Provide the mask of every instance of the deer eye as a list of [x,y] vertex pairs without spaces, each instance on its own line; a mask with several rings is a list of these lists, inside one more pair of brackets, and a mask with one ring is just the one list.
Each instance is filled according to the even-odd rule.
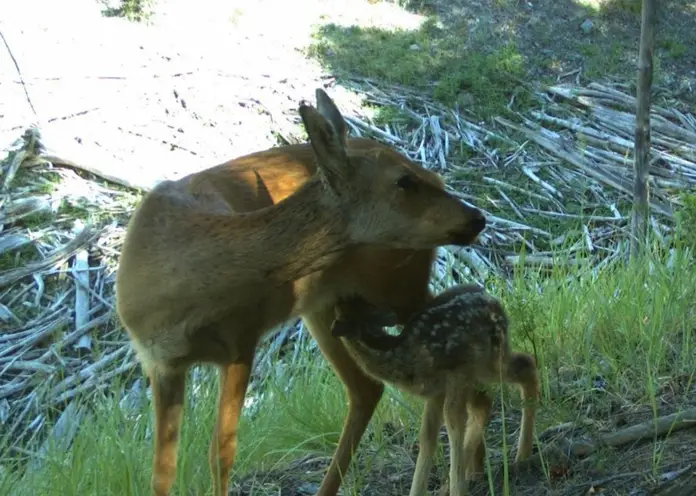
[[418,190],[418,184],[415,179],[409,175],[405,175],[397,180],[397,186],[401,189],[405,191],[410,191],[414,192]]

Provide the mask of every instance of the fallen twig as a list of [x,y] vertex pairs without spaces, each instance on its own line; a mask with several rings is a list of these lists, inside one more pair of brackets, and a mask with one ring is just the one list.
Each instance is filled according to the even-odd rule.
[[610,433],[600,435],[595,441],[574,441],[558,440],[543,448],[541,452],[520,463],[516,470],[526,470],[530,468],[539,466],[543,458],[567,460],[574,458],[590,455],[601,447],[617,448],[623,445],[663,436],[681,430],[696,427],[696,408],[694,408],[641,423]]
[[0,288],[13,283],[22,278],[50,267],[65,261],[75,253],[82,246],[90,243],[100,235],[101,231],[92,232],[91,228],[85,227],[82,231],[75,236],[72,240],[62,247],[56,250],[41,261],[29,263],[23,267],[0,272]]

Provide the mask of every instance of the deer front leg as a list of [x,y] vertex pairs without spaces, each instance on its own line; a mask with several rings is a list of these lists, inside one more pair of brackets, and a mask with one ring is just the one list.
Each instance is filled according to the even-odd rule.
[[347,471],[353,452],[357,447],[380,399],[384,389],[383,384],[375,381],[364,373],[349,354],[341,341],[331,335],[330,328],[334,318],[333,306],[302,317],[309,331],[316,341],[321,351],[345,387],[348,403],[348,410],[336,450],[316,496],[335,496]]
[[434,454],[437,445],[439,430],[442,424],[443,414],[444,395],[439,395],[434,397],[427,399],[424,408],[419,437],[419,451],[411,486],[409,496],[425,496],[427,492],[429,474],[432,467]]
[[237,442],[237,429],[252,368],[253,355],[238,363],[228,364],[219,366],[219,386],[217,420],[210,447],[209,461],[213,484],[213,496],[228,496],[228,475],[236,454]]
[[172,485],[176,474],[178,440],[180,428],[180,421],[183,407],[186,378],[186,370],[180,370],[176,371],[155,367],[149,373],[153,398],[154,414],[154,453],[152,469],[151,488],[153,496],[167,496]]

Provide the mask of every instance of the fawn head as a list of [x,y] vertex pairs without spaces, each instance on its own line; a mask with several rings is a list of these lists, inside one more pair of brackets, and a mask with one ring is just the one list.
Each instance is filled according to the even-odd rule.
[[335,310],[336,315],[331,328],[331,333],[335,337],[358,338],[376,328],[380,329],[384,327],[397,325],[398,321],[398,317],[396,313],[390,309],[376,307],[359,296],[356,296],[340,300],[336,303]]
[[391,248],[412,249],[427,249],[447,244],[466,245],[473,243],[487,223],[480,210],[465,205],[452,195],[444,191],[442,181],[437,175],[414,164],[400,154],[383,146],[369,151],[347,149],[346,144],[347,128],[343,117],[334,103],[322,89],[316,89],[317,109],[303,102],[300,106],[299,111],[316,157],[319,175],[326,193],[323,199],[325,206],[341,216],[351,242],[355,244],[381,244]]

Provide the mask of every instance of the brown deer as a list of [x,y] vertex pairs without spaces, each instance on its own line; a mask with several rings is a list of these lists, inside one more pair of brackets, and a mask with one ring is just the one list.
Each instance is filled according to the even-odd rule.
[[389,147],[368,139],[348,139],[344,119],[325,91],[317,89],[317,108],[302,103],[298,109],[311,143],[274,148],[248,155],[174,181],[164,181],[145,196],[129,223],[116,278],[117,310],[150,380],[153,396],[155,429],[152,492],[157,495],[168,494],[176,474],[177,444],[188,367],[196,363],[212,363],[219,368],[218,417],[209,449],[214,495],[227,494],[228,474],[236,454],[237,428],[258,342],[262,335],[293,317],[301,317],[346,388],[350,408],[336,450],[317,495],[336,496],[355,449],[383,392],[383,385],[363,373],[341,343],[330,335],[334,303],[343,295],[356,294],[377,305],[394,309],[402,321],[431,298],[427,284],[436,245],[466,245],[473,242],[486,225],[484,215],[445,192],[441,178],[413,163]]
[[332,325],[332,335],[343,338],[349,352],[363,369],[374,378],[391,383],[401,390],[426,398],[420,433],[420,448],[409,496],[425,496],[439,431],[444,416],[450,444],[449,496],[462,496],[468,493],[468,482],[483,472],[485,452],[483,438],[492,403],[487,393],[476,388],[482,383],[505,382],[519,384],[524,407],[515,461],[525,460],[532,454],[536,403],[539,393],[539,382],[534,358],[528,354],[511,352],[508,339],[508,318],[500,302],[475,285],[454,286],[438,295],[421,311],[413,315],[398,335],[387,334],[382,327],[397,325],[398,314],[389,309],[381,309],[358,297],[346,297],[336,304],[336,319]]

